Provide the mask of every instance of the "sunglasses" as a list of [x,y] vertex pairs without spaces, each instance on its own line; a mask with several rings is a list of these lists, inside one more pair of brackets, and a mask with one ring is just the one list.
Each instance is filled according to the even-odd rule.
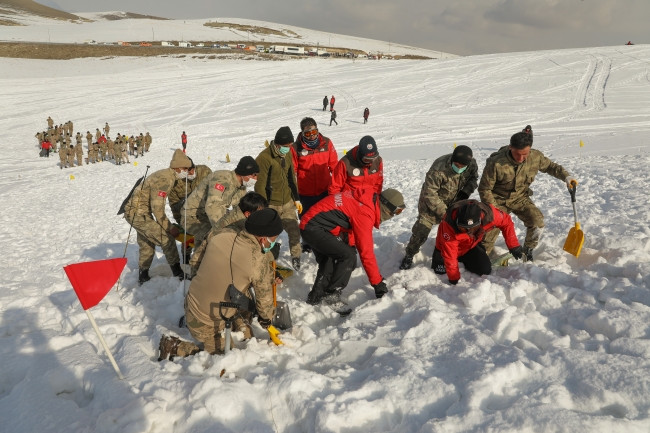
[[380,193],[379,198],[380,202],[388,209],[392,216],[393,215],[397,215],[401,214],[405,207],[406,206],[395,206],[382,195]]
[[314,128],[316,129],[314,129],[307,131],[303,131],[303,135],[306,137],[314,137],[318,135],[318,129]]

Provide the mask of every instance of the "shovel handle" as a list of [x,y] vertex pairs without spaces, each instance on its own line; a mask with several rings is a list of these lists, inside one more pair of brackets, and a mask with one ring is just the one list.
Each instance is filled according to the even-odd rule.
[[574,183],[573,183],[569,186],[567,186],[568,189],[571,196],[571,200],[573,204],[574,203],[576,202],[576,193],[577,185]]

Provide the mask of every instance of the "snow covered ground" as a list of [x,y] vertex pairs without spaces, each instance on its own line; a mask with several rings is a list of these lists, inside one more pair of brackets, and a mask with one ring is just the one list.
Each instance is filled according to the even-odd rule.
[[[130,58],[47,61],[4,59],[0,62],[0,128],[3,132],[1,241],[3,251],[0,299],[0,425],[5,432],[348,432],[520,432],[650,432],[650,208],[648,204],[650,151],[650,46],[614,47],[478,56],[442,61],[355,61],[313,59],[297,62],[220,61],[185,58]],[[407,210],[375,232],[376,255],[391,292],[377,301],[360,266],[343,294],[356,310],[345,320],[323,307],[312,307],[304,301],[317,269],[312,255],[303,255],[304,269],[286,281],[278,296],[290,305],[295,327],[282,335],[285,346],[274,346],[256,323],[256,337],[225,356],[198,355],[172,362],[157,362],[157,345],[162,332],[190,338],[176,323],[183,311],[183,290],[160,255],[154,262],[151,282],[137,287],[137,249],[133,232],[126,254],[129,261],[118,292],[115,288],[92,311],[126,379],[118,381],[63,271],[64,264],[122,256],[130,226],[115,212],[135,181],[149,164],[152,171],[166,167],[184,129],[189,136],[188,155],[213,169],[232,169],[242,155],[257,155],[279,126],[289,125],[296,134],[301,117],[313,116],[341,154],[367,133],[375,137],[385,162],[385,185],[405,192]],[[586,240],[579,259],[561,250],[574,218],[565,184],[542,173],[534,181],[534,199],[546,217],[546,231],[533,263],[515,263],[484,278],[465,273],[456,287],[430,270],[432,239],[426,243],[410,271],[397,269],[417,213],[417,200],[424,175],[434,159],[453,150],[454,143],[472,146],[481,170],[487,157],[527,124],[533,125],[536,147],[574,173],[579,181],[577,205]],[[39,159],[34,133],[45,128],[48,114],[59,124],[69,120],[84,134],[109,122],[112,134],[151,132],[153,149],[135,164],[116,166],[109,162],[61,170],[56,156]],[[329,112],[322,112],[321,99],[335,94],[339,126],[328,127]],[[369,124],[362,124],[362,111],[370,107]],[[281,260],[288,261],[286,234]],[[523,240],[523,226],[517,221],[517,232]]]

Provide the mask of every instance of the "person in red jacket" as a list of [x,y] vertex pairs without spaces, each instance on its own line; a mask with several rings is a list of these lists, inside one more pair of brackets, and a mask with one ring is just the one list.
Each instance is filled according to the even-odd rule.
[[298,191],[302,208],[301,214],[306,213],[310,207],[326,196],[331,182],[331,174],[334,170],[338,162],[338,155],[331,140],[319,133],[316,122],[313,118],[305,117],[300,123],[301,131],[298,135],[291,149],[293,164],[296,172]]
[[181,136],[182,148],[183,152],[186,153],[187,140],[187,136],[185,132],[186,131],[183,131]]
[[330,100],[330,110],[331,112],[334,108],[335,98],[333,94]]
[[489,204],[482,203],[476,200],[461,200],[450,206],[438,228],[432,266],[436,274],[447,274],[450,284],[455,285],[460,279],[459,262],[464,264],[467,270],[478,275],[487,275],[491,273],[491,262],[481,242],[486,232],[495,227],[501,230],[507,246],[515,259],[521,259],[523,252],[516,235],[513,222],[508,214]]
[[42,143],[41,146],[42,149],[46,151],[45,152],[44,156],[49,158],[50,149],[52,148],[52,145],[48,138],[45,138]]
[[400,214],[405,207],[402,194],[394,189],[388,189],[377,195],[371,190],[344,191],[326,197],[313,206],[303,217],[300,224],[301,234],[304,240],[311,245],[318,265],[316,279],[306,301],[311,304],[318,304],[322,301],[333,304],[339,300],[341,292],[347,285],[356,264],[356,256],[358,252],[364,269],[378,299],[389,291],[379,270],[374,252],[373,227],[379,228],[380,223]]
[[382,159],[379,155],[375,141],[372,136],[365,136],[360,139],[359,145],[354,147],[341,158],[334,170],[330,186],[327,192],[331,195],[345,190],[368,189],[373,191],[378,194],[381,193],[383,185],[383,163]]

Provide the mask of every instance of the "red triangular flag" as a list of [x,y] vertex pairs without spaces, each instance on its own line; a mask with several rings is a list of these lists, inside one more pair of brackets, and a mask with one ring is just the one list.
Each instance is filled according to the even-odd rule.
[[78,297],[84,310],[91,308],[99,303],[116,283],[127,262],[127,258],[115,258],[103,260],[73,264],[63,267]]

